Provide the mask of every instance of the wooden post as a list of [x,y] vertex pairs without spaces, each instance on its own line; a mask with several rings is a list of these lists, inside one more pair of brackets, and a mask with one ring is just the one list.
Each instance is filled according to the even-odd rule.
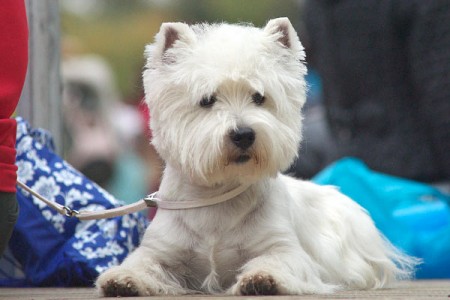
[[29,30],[29,59],[28,70],[23,91],[18,105],[17,114],[22,116],[34,126],[49,130],[53,136],[57,152],[62,154],[62,114],[61,109],[62,91],[62,87],[60,75],[60,26],[59,7],[58,0],[26,0]]

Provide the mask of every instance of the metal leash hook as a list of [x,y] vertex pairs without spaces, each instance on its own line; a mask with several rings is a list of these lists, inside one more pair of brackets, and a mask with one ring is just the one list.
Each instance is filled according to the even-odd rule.
[[143,199],[145,202],[147,207],[157,207],[157,203],[155,203],[159,200],[156,195],[157,195],[157,192],[155,192],[153,193],[148,195]]
[[65,211],[65,216],[70,217],[76,217],[80,212],[76,210],[74,210],[66,206],[63,206],[63,210]]

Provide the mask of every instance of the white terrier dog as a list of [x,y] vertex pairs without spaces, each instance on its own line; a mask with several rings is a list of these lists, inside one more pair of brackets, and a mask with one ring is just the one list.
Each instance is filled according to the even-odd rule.
[[368,289],[384,287],[398,279],[409,277],[416,261],[400,253],[383,238],[364,209],[335,189],[297,180],[281,174],[295,159],[301,138],[301,108],[305,101],[305,80],[304,50],[288,18],[273,19],[262,29],[246,25],[221,24],[188,26],[182,23],[163,23],[154,43],[146,48],[148,61],[143,76],[147,103],[151,111],[151,126],[154,146],[165,161],[166,167],[158,195],[160,204],[156,217],[147,229],[140,247],[130,254],[120,266],[112,267],[99,277],[95,285],[104,296],[173,295],[192,293],[225,293],[238,295],[328,293],[341,289]]

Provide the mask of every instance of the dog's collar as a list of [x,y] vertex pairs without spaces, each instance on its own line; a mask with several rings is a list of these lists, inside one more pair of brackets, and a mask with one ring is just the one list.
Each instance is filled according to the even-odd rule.
[[175,210],[179,210],[197,208],[209,206],[225,202],[239,195],[245,191],[250,187],[250,184],[243,184],[229,191],[215,197],[200,199],[181,201],[177,201],[162,199],[158,196],[158,192],[153,193],[144,198],[145,203],[149,207],[157,207],[161,209]]

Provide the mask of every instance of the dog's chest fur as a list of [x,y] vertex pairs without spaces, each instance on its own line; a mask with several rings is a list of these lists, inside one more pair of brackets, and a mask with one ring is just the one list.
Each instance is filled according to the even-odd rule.
[[[203,208],[180,211],[160,211],[147,234],[153,241],[153,245],[164,245],[173,249],[178,248],[177,255],[167,258],[166,264],[175,270],[179,274],[185,274],[183,280],[189,279],[187,283],[192,289],[202,289],[210,292],[218,291],[228,288],[235,280],[236,275],[240,269],[248,260],[261,254],[265,250],[266,244],[258,238],[262,237],[259,231],[264,230],[261,224],[271,213],[272,205],[263,191],[268,182],[262,184],[260,189],[253,188],[233,199],[221,204]],[[170,245],[165,243],[170,241]],[[270,233],[266,232],[263,236]]]

